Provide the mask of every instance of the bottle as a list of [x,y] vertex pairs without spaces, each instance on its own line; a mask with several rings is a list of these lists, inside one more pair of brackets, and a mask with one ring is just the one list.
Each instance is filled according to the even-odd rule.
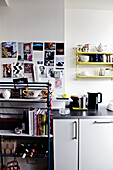
[[21,144],[18,144],[15,152],[15,156],[22,156],[25,150],[25,146],[24,143],[19,143]]
[[102,55],[103,61],[105,64],[106,62],[106,55],[104,54]]
[[24,151],[22,156],[23,160],[27,155],[28,152],[29,154],[29,151],[25,146]]
[[47,144],[41,141],[38,145],[38,156],[45,157],[45,156],[47,152]]
[[36,148],[38,148],[36,143],[32,144],[30,146],[30,151],[29,155],[30,157],[37,156],[38,156],[38,149]]
[[104,76],[105,75],[105,71],[104,68],[100,68],[99,75],[100,76]]

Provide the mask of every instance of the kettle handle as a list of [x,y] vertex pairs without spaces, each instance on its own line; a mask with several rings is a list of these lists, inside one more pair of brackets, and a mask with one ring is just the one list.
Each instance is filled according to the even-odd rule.
[[98,94],[100,95],[100,101],[97,102],[100,103],[102,102],[102,93],[99,92]]

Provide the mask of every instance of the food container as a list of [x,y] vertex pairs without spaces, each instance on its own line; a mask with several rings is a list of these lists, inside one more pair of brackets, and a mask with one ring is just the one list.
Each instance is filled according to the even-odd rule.
[[105,76],[109,76],[110,74],[110,68],[106,68],[105,71]]

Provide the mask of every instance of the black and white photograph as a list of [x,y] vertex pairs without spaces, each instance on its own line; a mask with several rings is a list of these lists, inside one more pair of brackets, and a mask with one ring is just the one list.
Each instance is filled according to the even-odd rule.
[[45,51],[44,61],[44,65],[47,66],[54,66],[54,53],[55,55],[54,51]]
[[49,78],[50,77],[54,77],[54,68],[47,68],[47,77]]
[[40,78],[46,78],[47,77],[46,68],[47,67],[41,65],[39,66],[38,67],[38,73]]
[[42,43],[38,42],[33,42],[33,51],[43,51],[43,43],[41,42]]
[[64,55],[64,43],[56,43],[56,55]]
[[56,69],[64,69],[64,57],[56,57]]
[[45,50],[55,50],[55,43],[53,42],[45,42]]

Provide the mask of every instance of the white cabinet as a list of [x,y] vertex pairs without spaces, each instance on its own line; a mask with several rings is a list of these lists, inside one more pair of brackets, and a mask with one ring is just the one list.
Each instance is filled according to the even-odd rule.
[[113,170],[113,119],[82,119],[80,120],[79,121],[79,170]]
[[76,119],[54,119],[53,122],[53,127],[54,145],[54,170],[78,170],[78,120]]

